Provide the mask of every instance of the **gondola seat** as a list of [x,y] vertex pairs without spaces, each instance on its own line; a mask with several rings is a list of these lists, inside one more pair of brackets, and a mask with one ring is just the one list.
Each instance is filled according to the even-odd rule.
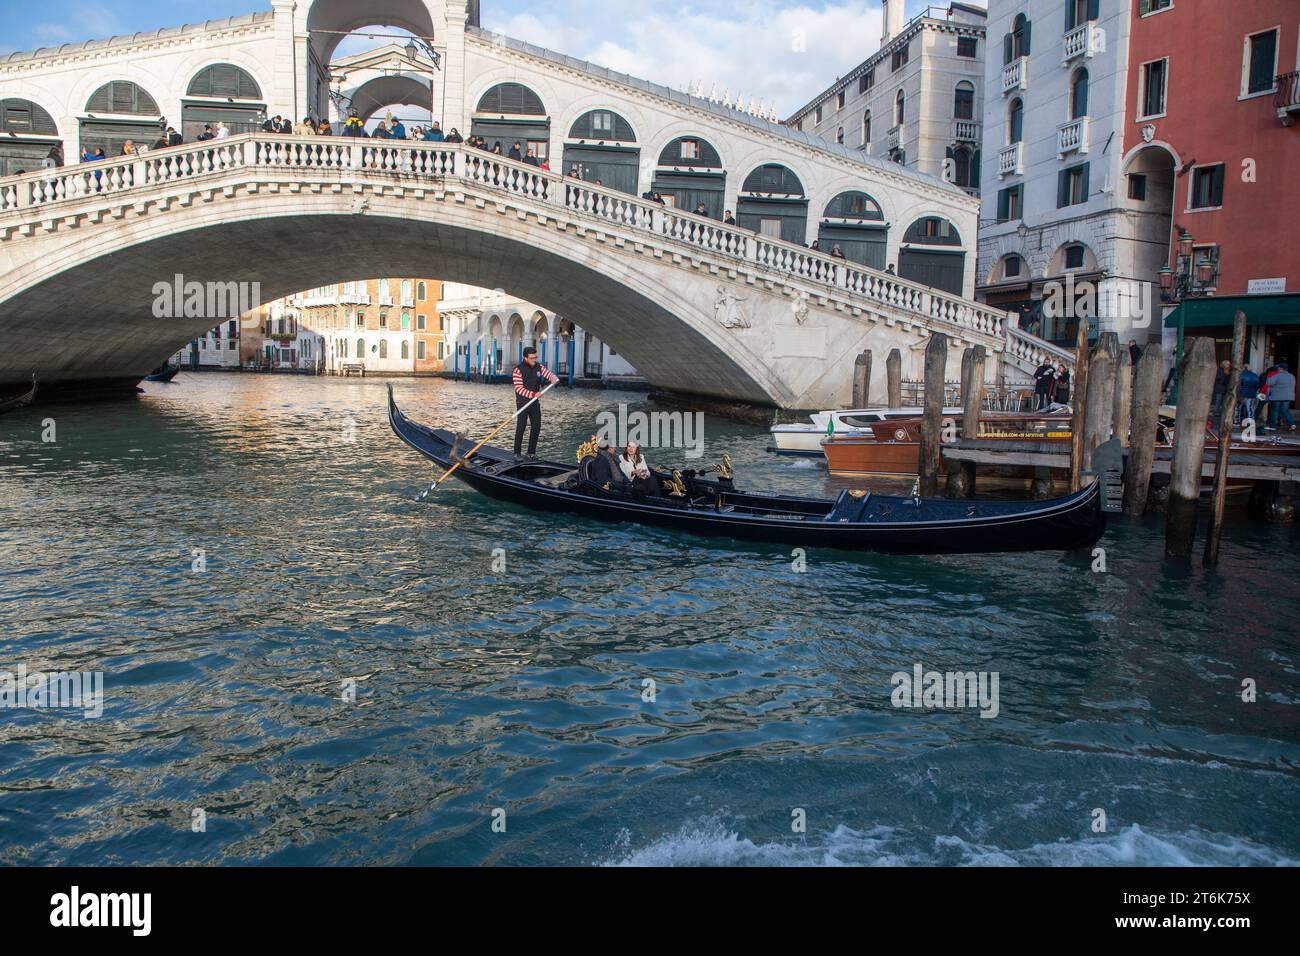
[[841,491],[833,506],[826,516],[824,520],[828,522],[854,522],[861,521],[872,498],[871,491],[856,497],[847,489]]

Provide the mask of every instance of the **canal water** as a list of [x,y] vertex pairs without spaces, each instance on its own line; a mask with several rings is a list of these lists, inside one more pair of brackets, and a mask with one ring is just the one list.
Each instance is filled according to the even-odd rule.
[[[790,549],[691,538],[672,532],[541,515],[486,500],[454,482],[418,504],[432,470],[388,431],[383,380],[185,373],[130,402],[23,410],[0,418],[0,671],[103,673],[103,716],[33,706],[0,709],[0,863],[617,864],[1293,864],[1300,861],[1300,627],[1295,620],[1300,530],[1232,518],[1219,574],[1165,566],[1158,523],[1114,524],[1103,540],[1105,572],[1088,553],[900,558],[809,550],[801,573]],[[731,453],[739,486],[830,495],[838,489],[815,464],[768,456],[766,430],[706,418],[703,462]],[[397,399],[411,416],[481,435],[513,407],[508,387],[397,379]],[[566,460],[607,411],[656,409],[639,393],[579,390],[546,397],[542,453]],[[894,707],[893,674],[925,671],[997,674],[997,710]],[[683,461],[684,449],[649,449],[653,464]]]

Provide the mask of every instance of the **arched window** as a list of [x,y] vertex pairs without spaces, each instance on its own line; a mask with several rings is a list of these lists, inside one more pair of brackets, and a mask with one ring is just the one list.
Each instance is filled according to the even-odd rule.
[[212,64],[199,71],[191,81],[187,89],[187,95],[244,99],[261,99],[262,94],[259,86],[252,76],[240,67],[226,63]]
[[897,93],[896,97],[895,114],[895,125],[900,126],[905,122],[905,93],[900,89]]
[[363,358],[365,354],[365,346],[364,339],[358,338],[356,341],[356,356],[359,358]]
[[402,330],[409,330],[411,321],[409,311],[402,310],[400,321]]
[[861,191],[846,191],[835,196],[828,204],[824,213],[824,218],[837,220],[839,219],[861,221],[867,220],[884,221],[884,216],[880,206],[869,194]]
[[1008,133],[1008,145],[1021,142],[1023,138],[1023,103],[1021,99],[1017,98],[1011,102],[1009,110]]
[[789,196],[804,196],[804,189],[798,177],[788,168],[780,164],[765,164],[752,171],[743,182],[742,192],[762,194],[781,194]]
[[975,89],[973,84],[967,81],[961,81],[956,86],[954,92],[954,118],[970,120],[974,118],[974,107]]
[[1019,13],[1012,22],[1012,31],[1004,36],[1004,64],[1008,64],[1016,59],[1030,55],[1031,24],[1024,13]]
[[403,361],[409,359],[409,343],[402,340],[400,348],[400,356]]
[[719,153],[711,143],[697,136],[687,136],[674,139],[663,148],[657,164],[662,167],[686,166],[695,167],[722,168],[722,163]]
[[145,90],[133,82],[127,81],[112,81],[98,88],[89,99],[86,106],[86,112],[94,113],[133,114],[155,116],[161,115],[155,99]]
[[1026,272],[1024,260],[1018,255],[1014,254],[1009,254],[1004,259],[1002,265],[1002,273],[1000,278],[1007,280],[1015,279],[1024,276]]
[[1079,119],[1088,115],[1089,75],[1087,69],[1079,69],[1074,75],[1071,86],[1070,105],[1070,119]]
[[952,159],[953,165],[953,184],[964,188],[972,186],[972,154],[970,150],[963,146],[948,148],[948,158]]
[[40,106],[28,100],[15,98],[0,99],[0,132],[17,135],[34,135],[53,136],[58,135],[56,125],[50,114]]
[[386,339],[381,339],[379,343],[379,359],[385,359],[388,357],[388,344]]
[[634,130],[628,121],[618,114],[609,109],[596,109],[582,114],[573,124],[569,133],[570,139],[593,140],[608,142],[635,142],[636,138]]
[[871,110],[867,108],[864,112],[862,122],[862,142],[864,146],[869,146],[871,142]]
[[929,245],[952,245],[959,246],[963,243],[955,226],[949,220],[939,217],[926,217],[911,223],[904,236],[904,243],[915,243]]
[[844,126],[837,127],[836,141],[839,145],[844,143]]
[[496,85],[483,94],[478,103],[477,112],[502,115],[522,115],[545,116],[546,111],[539,96],[535,92],[519,83],[508,82]]
[[417,297],[419,301],[426,301],[426,283],[422,281],[417,283]]
[[402,279],[400,286],[400,295],[402,301],[409,301],[411,294],[411,279]]

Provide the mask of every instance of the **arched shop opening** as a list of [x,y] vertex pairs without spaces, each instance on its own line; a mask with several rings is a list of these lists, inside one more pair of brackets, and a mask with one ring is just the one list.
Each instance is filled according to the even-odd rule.
[[962,248],[962,240],[956,228],[949,220],[938,217],[926,217],[913,222],[905,233],[897,271],[900,276],[956,294],[961,294],[964,286],[965,252]]
[[711,218],[721,219],[724,211],[726,174],[718,151],[707,141],[699,137],[685,136],[672,140],[661,152],[651,185],[651,191],[659,193],[668,205],[692,212],[702,201]]
[[737,221],[739,225],[764,235],[804,244],[807,230],[807,200],[802,183],[792,171],[783,165],[774,163],[760,166],[750,172],[743,182],[737,204]]
[[885,270],[888,229],[881,207],[870,195],[860,191],[846,191],[835,196],[826,207],[818,229],[818,238],[821,251],[828,252],[838,245],[846,259],[880,270]]
[[[41,168],[51,149],[62,146],[55,121],[45,109],[28,100],[16,98],[0,99],[0,176],[14,175],[21,171],[31,172]],[[64,163],[74,162],[77,158],[64,156]]]
[[581,179],[632,194],[637,192],[640,152],[632,126],[619,114],[607,109],[599,109],[586,112],[576,120],[571,128],[564,147],[563,172],[567,175],[576,170]]
[[259,130],[265,119],[266,107],[259,84],[248,72],[237,66],[227,63],[216,63],[199,70],[190,81],[182,107],[181,132],[186,142],[194,142],[203,131],[205,125],[211,125],[215,131],[217,122],[224,122],[233,135]]
[[140,86],[130,81],[110,81],[95,91],[86,103],[86,115],[79,119],[79,139],[82,150],[103,148],[106,158],[121,155],[123,145],[128,141],[150,146],[157,140],[163,129],[163,119],[155,98]]
[[514,142],[519,142],[525,154],[534,156],[541,162],[547,162],[550,136],[550,121],[540,97],[532,90],[520,83],[509,82],[495,85],[482,95],[471,118],[470,134],[483,137],[490,147],[499,141],[505,154]]

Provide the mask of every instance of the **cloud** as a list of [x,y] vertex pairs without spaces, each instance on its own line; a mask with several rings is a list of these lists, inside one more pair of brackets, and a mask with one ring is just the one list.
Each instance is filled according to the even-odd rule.
[[519,13],[494,19],[485,13],[485,25],[489,29],[597,63],[602,66],[679,89],[697,80],[722,96],[725,90],[773,106],[781,116],[788,115],[878,48],[882,22],[879,0],[844,0],[816,8],[803,4],[785,5],[767,0],[699,5],[671,2],[671,6],[573,0],[562,4],[563,15]]

